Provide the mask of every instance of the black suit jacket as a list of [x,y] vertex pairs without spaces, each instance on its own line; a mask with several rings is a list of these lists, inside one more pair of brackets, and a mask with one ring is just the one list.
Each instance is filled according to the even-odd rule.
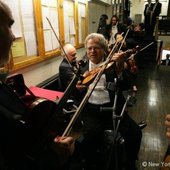
[[60,85],[59,90],[64,91],[65,91],[67,87],[72,79],[74,75],[74,74],[71,67],[70,66],[67,60],[64,58],[59,67],[59,81]]
[[[147,4],[145,5],[144,14],[145,18],[147,15],[150,15],[150,11],[148,14],[147,11],[147,9],[149,4]],[[155,4],[151,3],[150,10],[151,11],[152,11],[153,7],[153,5]]]
[[163,5],[159,2],[158,2],[156,7],[153,12],[153,16],[151,17],[156,17],[160,15],[162,6]]

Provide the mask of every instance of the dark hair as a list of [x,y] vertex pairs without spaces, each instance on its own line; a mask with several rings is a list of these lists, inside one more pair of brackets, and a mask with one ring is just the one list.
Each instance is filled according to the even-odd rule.
[[144,23],[139,23],[139,25],[141,28],[142,31],[144,28]]
[[107,20],[108,18],[109,17],[105,14],[102,14],[100,17],[100,19]]
[[108,18],[109,17],[105,14],[103,14],[100,16],[99,23],[99,27],[105,25],[106,25],[106,21]]
[[112,15],[110,22],[110,25],[112,25],[112,18],[115,17],[118,23],[119,19],[117,15]]
[[102,14],[100,17],[99,23],[97,31],[97,33],[99,33],[103,35],[104,35],[104,36],[107,40],[109,37],[109,28],[107,24],[107,21],[105,21],[109,18],[108,17],[106,14]]

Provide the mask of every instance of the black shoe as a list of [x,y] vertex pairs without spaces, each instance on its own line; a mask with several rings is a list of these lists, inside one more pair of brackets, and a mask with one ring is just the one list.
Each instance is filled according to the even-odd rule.
[[147,125],[145,121],[142,121],[138,123],[138,125],[140,128],[141,129],[145,128]]

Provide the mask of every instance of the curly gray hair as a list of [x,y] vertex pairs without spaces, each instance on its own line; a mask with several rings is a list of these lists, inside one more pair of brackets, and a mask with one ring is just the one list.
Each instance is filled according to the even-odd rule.
[[93,33],[89,34],[86,38],[84,42],[85,48],[87,48],[87,44],[90,39],[96,39],[98,43],[104,50],[105,51],[109,50],[108,49],[108,46],[105,38],[102,34],[96,33]]

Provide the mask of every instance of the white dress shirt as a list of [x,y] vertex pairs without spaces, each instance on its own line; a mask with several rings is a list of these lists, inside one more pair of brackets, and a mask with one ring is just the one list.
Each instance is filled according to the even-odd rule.
[[117,24],[114,26],[112,26],[111,37],[110,38],[109,45],[113,44],[117,41],[115,39],[115,34],[118,33]]
[[[106,88],[106,78],[105,74],[103,74],[100,79],[92,93],[88,101],[89,103],[99,105],[105,104],[110,102],[110,99],[109,94]],[[90,71],[94,68],[100,65],[102,62],[98,64],[95,64],[90,61],[89,64],[89,71]],[[91,88],[92,88],[93,84],[93,83],[88,87]]]

